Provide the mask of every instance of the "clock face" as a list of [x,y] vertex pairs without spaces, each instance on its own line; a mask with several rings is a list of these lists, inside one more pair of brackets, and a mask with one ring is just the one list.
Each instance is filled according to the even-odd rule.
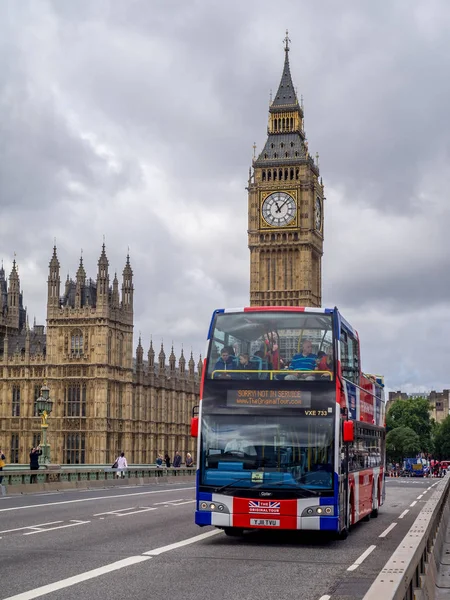
[[315,226],[318,231],[321,231],[322,225],[322,206],[321,201],[319,197],[316,198],[315,215]]
[[262,214],[266,222],[271,226],[280,227],[286,226],[294,220],[296,215],[296,203],[293,197],[285,192],[274,192],[265,199],[262,206]]

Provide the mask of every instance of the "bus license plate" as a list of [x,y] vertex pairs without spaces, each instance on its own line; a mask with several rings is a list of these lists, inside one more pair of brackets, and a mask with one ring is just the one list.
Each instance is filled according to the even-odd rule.
[[250,519],[250,525],[259,526],[264,526],[279,527],[280,525],[280,520],[266,519],[258,519],[252,518],[254,519]]

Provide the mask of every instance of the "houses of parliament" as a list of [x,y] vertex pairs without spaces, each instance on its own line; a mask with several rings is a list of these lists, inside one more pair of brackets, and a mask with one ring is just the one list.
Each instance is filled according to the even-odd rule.
[[[156,358],[151,342],[146,359],[140,339],[133,359],[133,273],[128,256],[122,275],[121,289],[116,275],[111,285],[105,246],[100,253],[96,280],[88,279],[81,259],[75,280],[67,279],[62,290],[56,246],[49,264],[47,303],[47,325],[28,325],[16,262],[7,280],[4,270],[0,271],[0,443],[9,463],[27,463],[30,448],[37,444],[40,434],[40,422],[34,404],[45,380],[54,403],[49,423],[49,438],[53,461],[62,464],[112,464],[118,452],[124,451],[130,463],[141,464],[153,463],[158,452],[191,451],[195,457],[195,444],[189,434],[190,413],[198,401],[202,363],[195,364],[192,353],[187,363],[183,352],[177,361],[172,349],[167,362],[163,346]],[[254,158],[248,181],[248,244],[250,252],[250,304],[264,306],[321,306],[324,206],[324,189],[319,175],[318,156],[315,161],[309,153],[304,127],[303,101],[299,101],[291,76],[289,60],[289,40],[286,34],[283,69],[278,90],[270,104],[267,140],[260,154]]]
[[182,352],[177,361],[172,349],[167,361],[163,346],[156,357],[151,341],[146,359],[140,339],[133,359],[133,308],[134,294],[133,273],[128,255],[123,272],[120,292],[117,274],[111,285],[106,250],[104,244],[99,258],[96,280],[88,279],[81,259],[74,281],[68,278],[61,290],[60,265],[55,246],[49,265],[47,301],[47,327],[35,324],[30,329],[24,305],[17,266],[15,260],[8,281],[2,265],[0,272],[0,445],[9,463],[27,463],[30,448],[38,445],[41,427],[35,404],[44,380],[50,389],[50,396],[54,403],[50,419],[49,439],[53,461],[62,464],[112,464],[120,451],[124,451],[130,463],[143,464],[153,463],[158,452],[193,452],[195,444],[190,435],[190,417],[193,406],[198,403],[198,387],[201,362],[196,367],[192,354],[187,362]]

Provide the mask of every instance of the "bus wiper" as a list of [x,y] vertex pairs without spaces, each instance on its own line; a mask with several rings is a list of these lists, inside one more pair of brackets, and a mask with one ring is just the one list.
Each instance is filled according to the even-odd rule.
[[[316,490],[308,488],[308,487],[296,484],[288,484],[288,482],[283,481],[279,481],[271,483],[270,480],[267,484],[274,487],[284,485],[288,485],[289,489],[306,491],[311,493],[312,496],[317,496],[319,492]],[[264,483],[262,483],[258,485],[253,487],[253,489],[258,488],[264,487]]]
[[224,485],[219,488],[215,489],[215,493],[219,493],[230,487],[234,484],[243,481],[248,481],[250,480],[246,477],[247,478],[241,478],[233,480],[230,482]]

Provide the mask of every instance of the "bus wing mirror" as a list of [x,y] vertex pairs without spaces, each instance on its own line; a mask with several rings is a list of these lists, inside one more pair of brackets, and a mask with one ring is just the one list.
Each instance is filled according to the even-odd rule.
[[198,436],[199,421],[199,417],[197,416],[195,416],[191,418],[191,437],[197,438]]
[[191,425],[191,437],[198,437],[199,419],[199,406],[194,406],[192,410]]
[[344,443],[349,443],[354,441],[354,422],[351,420],[347,420],[343,422],[343,439]]

